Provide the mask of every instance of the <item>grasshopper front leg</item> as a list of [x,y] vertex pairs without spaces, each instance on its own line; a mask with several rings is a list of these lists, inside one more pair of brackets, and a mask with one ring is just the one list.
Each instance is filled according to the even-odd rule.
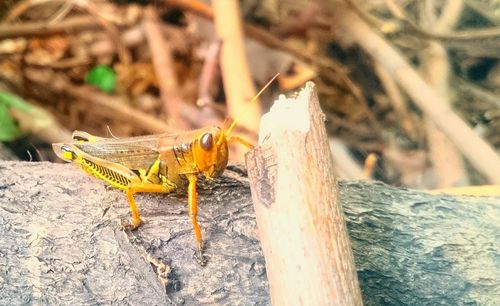
[[203,240],[199,224],[197,218],[198,209],[197,196],[197,176],[193,174],[189,174],[187,177],[189,182],[188,189],[188,210],[191,221],[193,226],[194,232],[198,245],[198,262],[202,265],[206,265],[206,260],[203,256]]

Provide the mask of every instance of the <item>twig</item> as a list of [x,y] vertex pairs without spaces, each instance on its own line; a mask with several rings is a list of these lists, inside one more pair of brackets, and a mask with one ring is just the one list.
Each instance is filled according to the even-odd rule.
[[200,75],[199,82],[197,105],[201,107],[213,105],[213,99],[210,93],[210,89],[217,76],[219,76],[219,70],[220,64],[219,60],[222,41],[216,40],[210,44],[206,51],[204,64]]
[[[469,182],[467,173],[463,159],[459,151],[441,130],[437,129],[435,124],[426,118],[424,122],[427,133],[427,141],[429,149],[429,158],[435,171],[436,183],[436,188],[444,188],[467,185]],[[451,98],[449,92],[450,66],[448,56],[444,47],[438,41],[431,41],[427,47],[421,54],[421,74],[423,78],[442,98],[441,103],[446,103],[451,107]],[[452,0],[446,2],[440,16],[436,16],[435,2],[431,1],[425,2],[428,7],[429,15],[422,25],[433,31],[440,32],[449,32],[454,26],[453,21],[457,22],[462,5],[458,5],[461,1]]]
[[217,32],[222,42],[221,57],[221,68],[227,101],[229,117],[236,118],[245,111],[245,116],[239,118],[239,124],[244,127],[253,131],[258,131],[258,119],[261,114],[259,104],[247,105],[245,102],[249,101],[255,94],[255,90],[247,60],[245,50],[241,17],[238,1],[214,0],[213,3],[215,22]]
[[374,63],[375,72],[376,72],[381,82],[399,120],[399,123],[401,127],[410,138],[416,139],[417,135],[416,128],[414,122],[409,113],[406,101],[397,85],[395,81],[382,65],[378,63]]
[[[479,29],[456,31],[449,33],[437,33],[429,31],[420,27],[411,20],[405,17],[399,18],[399,12],[394,12],[398,20],[387,22],[376,18],[367,12],[358,4],[356,0],[343,0],[367,23],[374,26],[385,33],[390,33],[399,32],[408,34],[423,39],[427,39],[440,41],[448,47],[459,49],[475,49],[480,48],[489,49],[495,51],[500,47],[500,27],[483,28]],[[450,7],[450,17],[445,17],[451,19],[455,17],[457,7]],[[494,52],[492,56],[497,56],[498,52]],[[456,5],[456,2],[449,5]],[[336,0],[332,2],[338,3]],[[479,52],[484,51],[478,50]]]
[[[347,78],[347,72],[345,68],[328,58],[311,54],[302,49],[291,46],[285,43],[279,38],[266,31],[254,26],[247,24],[243,24],[243,29],[246,34],[254,39],[271,48],[281,50],[304,62],[321,68],[333,70],[337,75],[334,79],[337,84],[339,79],[345,80]],[[198,0],[164,0],[165,2],[187,10],[201,17],[209,19],[213,19],[213,12],[210,7]]]
[[50,19],[49,23],[55,23],[60,21],[68,15],[71,11],[75,5],[77,5],[76,1],[72,0],[65,0],[63,4],[59,10],[55,13],[53,15]]
[[490,182],[500,183],[500,158],[490,145],[474,133],[461,118],[457,116],[435,91],[427,85],[408,63],[390,46],[351,10],[342,6],[335,2],[335,14],[334,22],[363,48],[385,67],[393,77],[430,119],[441,129],[478,171],[482,173]]
[[491,92],[466,80],[456,77],[458,78],[454,78],[453,82],[457,84],[456,88],[461,94],[465,93],[473,96],[488,103],[497,108],[500,108],[500,95]]
[[87,1],[79,0],[79,6],[83,8],[95,18],[98,22],[106,31],[108,35],[113,42],[116,46],[118,55],[121,62],[125,65],[130,65],[132,61],[132,58],[130,53],[123,41],[122,41],[120,33],[117,26],[111,22],[101,16],[98,9],[94,3],[90,1],[86,0]]
[[0,25],[0,39],[23,37],[33,37],[48,36],[56,34],[60,34],[77,31],[100,28],[100,25],[96,23],[94,18],[87,16],[70,17],[58,23],[36,22],[27,22],[19,24],[5,25]]
[[65,69],[88,65],[92,64],[92,60],[89,58],[70,57],[53,62],[45,63],[27,63],[27,66],[34,67],[48,68],[57,69]]
[[177,77],[174,68],[175,66],[171,47],[164,39],[162,30],[160,24],[161,23],[156,13],[151,6],[145,10],[144,28],[147,35],[148,44],[151,51],[151,55],[156,75],[157,75],[160,91],[160,95],[163,105],[163,109],[168,115],[171,124],[180,128],[185,128],[186,126],[179,114],[179,109],[181,102],[179,95],[179,86]]
[[400,19],[406,18],[406,15],[404,11],[400,6],[395,0],[384,0],[387,7],[390,13],[394,16]]
[[441,13],[439,17],[436,21],[434,26],[432,28],[435,33],[447,32],[454,28],[459,20],[463,10],[464,6],[464,0],[447,0],[442,8]]
[[20,1],[14,5],[3,19],[3,20],[0,24],[7,24],[13,21],[18,18],[26,11],[38,5],[42,5],[48,3],[62,3],[61,7],[50,17],[46,18],[49,23],[53,23],[58,22],[68,14],[72,9],[77,4],[75,0],[24,0]]
[[[67,0],[22,0],[24,1],[20,1],[13,6],[6,15],[1,23],[1,24],[5,24],[9,23],[13,21],[20,16],[25,12],[34,6],[41,5],[52,2],[59,2],[63,3],[69,1]],[[68,0],[72,2],[74,1]]]

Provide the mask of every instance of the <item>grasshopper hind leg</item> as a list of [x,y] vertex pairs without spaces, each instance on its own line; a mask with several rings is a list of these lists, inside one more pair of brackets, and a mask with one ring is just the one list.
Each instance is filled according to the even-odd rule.
[[132,218],[131,222],[121,222],[121,229],[124,230],[135,230],[143,223],[140,217],[140,216],[134,197],[134,192],[130,189],[129,188],[126,192],[131,212]]
[[175,184],[171,182],[166,182],[162,184],[154,184],[146,182],[131,182],[127,187],[126,192],[132,216],[132,223],[122,223],[122,229],[127,230],[134,230],[138,228],[142,223],[138,209],[135,200],[134,195],[137,193],[169,193],[177,188]]
[[[132,216],[132,222],[125,224],[122,223],[122,229],[128,229],[133,230],[138,228],[142,222],[140,216],[134,197],[135,193],[145,192],[168,193],[177,188],[176,185],[165,178],[160,182],[156,184],[149,181],[155,174],[156,168],[153,167],[153,172],[144,175],[138,174],[126,167],[122,165],[104,160],[90,155],[82,151],[73,144],[53,144],[54,150],[60,157],[69,162],[75,163],[79,165],[88,173],[108,183],[112,186],[120,189],[126,192]],[[86,137],[82,136],[82,139]],[[155,165],[159,162],[155,162]]]

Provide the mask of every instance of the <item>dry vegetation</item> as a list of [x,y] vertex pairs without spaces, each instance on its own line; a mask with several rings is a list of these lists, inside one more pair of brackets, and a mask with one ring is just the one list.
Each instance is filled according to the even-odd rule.
[[[121,137],[170,131],[175,132],[220,123],[241,113],[246,101],[277,72],[281,73],[278,84],[263,96],[261,106],[245,110],[240,131],[255,139],[260,115],[278,93],[293,92],[310,79],[317,84],[331,142],[338,176],[349,178],[373,177],[393,184],[422,188],[442,188],[473,184],[500,183],[500,105],[499,90],[500,8],[497,1],[464,0],[294,1],[243,1],[241,8],[233,1],[214,0],[210,3],[199,1],[159,0],[140,5],[131,1],[24,0],[3,2],[0,13],[0,90],[16,94],[37,107],[37,111],[27,114],[11,109],[10,113],[29,136],[7,144],[22,150],[37,148],[42,159],[52,159],[40,139],[48,143],[68,139],[72,130],[84,130],[94,134]],[[86,74],[96,65],[106,65],[116,72],[116,88],[108,94],[85,83]]]

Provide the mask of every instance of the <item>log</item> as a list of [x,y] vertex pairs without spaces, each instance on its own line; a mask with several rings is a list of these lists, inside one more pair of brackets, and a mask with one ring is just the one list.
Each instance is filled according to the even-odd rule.
[[283,305],[362,305],[361,296],[353,258],[341,205],[338,200],[334,175],[334,168],[324,124],[324,115],[321,111],[317,94],[313,83],[309,81],[296,98],[286,98],[282,95],[274,104],[270,111],[262,117],[259,135],[259,146],[246,154],[246,161],[257,219],[260,239],[266,261],[266,268],[269,281],[272,305]]
[[[120,231],[118,225],[121,219],[127,219],[130,215],[125,196],[121,191],[106,188],[104,183],[87,175],[71,165],[0,161],[0,287],[0,302],[7,305],[32,304],[68,305],[109,304],[162,305],[183,304],[270,305],[264,260],[257,238],[255,220],[248,182],[241,168],[232,167],[215,183],[200,189],[200,206],[199,217],[206,244],[207,266],[202,268],[196,263],[196,246],[186,208],[186,196],[144,194],[138,196],[138,205],[146,223],[137,231],[129,233]],[[365,305],[461,305],[465,304],[500,305],[500,274],[499,267],[500,197],[451,197],[395,188],[379,183],[339,181],[338,196],[343,206],[363,298]]]
[[205,250],[209,261],[207,267],[201,267],[196,260],[197,248],[191,223],[186,210],[187,197],[182,195],[161,196],[148,194],[137,195],[137,201],[145,224],[132,233],[119,230],[119,222],[131,218],[125,195],[119,190],[106,188],[104,183],[87,175],[72,165],[0,161],[0,290],[0,305],[36,304],[53,305],[123,304],[141,305],[214,304],[243,305],[253,303],[264,305],[269,303],[264,262],[255,232],[255,223],[248,187],[236,172],[227,171],[228,175],[211,185],[199,189],[199,197],[201,212],[199,218],[205,238]]

